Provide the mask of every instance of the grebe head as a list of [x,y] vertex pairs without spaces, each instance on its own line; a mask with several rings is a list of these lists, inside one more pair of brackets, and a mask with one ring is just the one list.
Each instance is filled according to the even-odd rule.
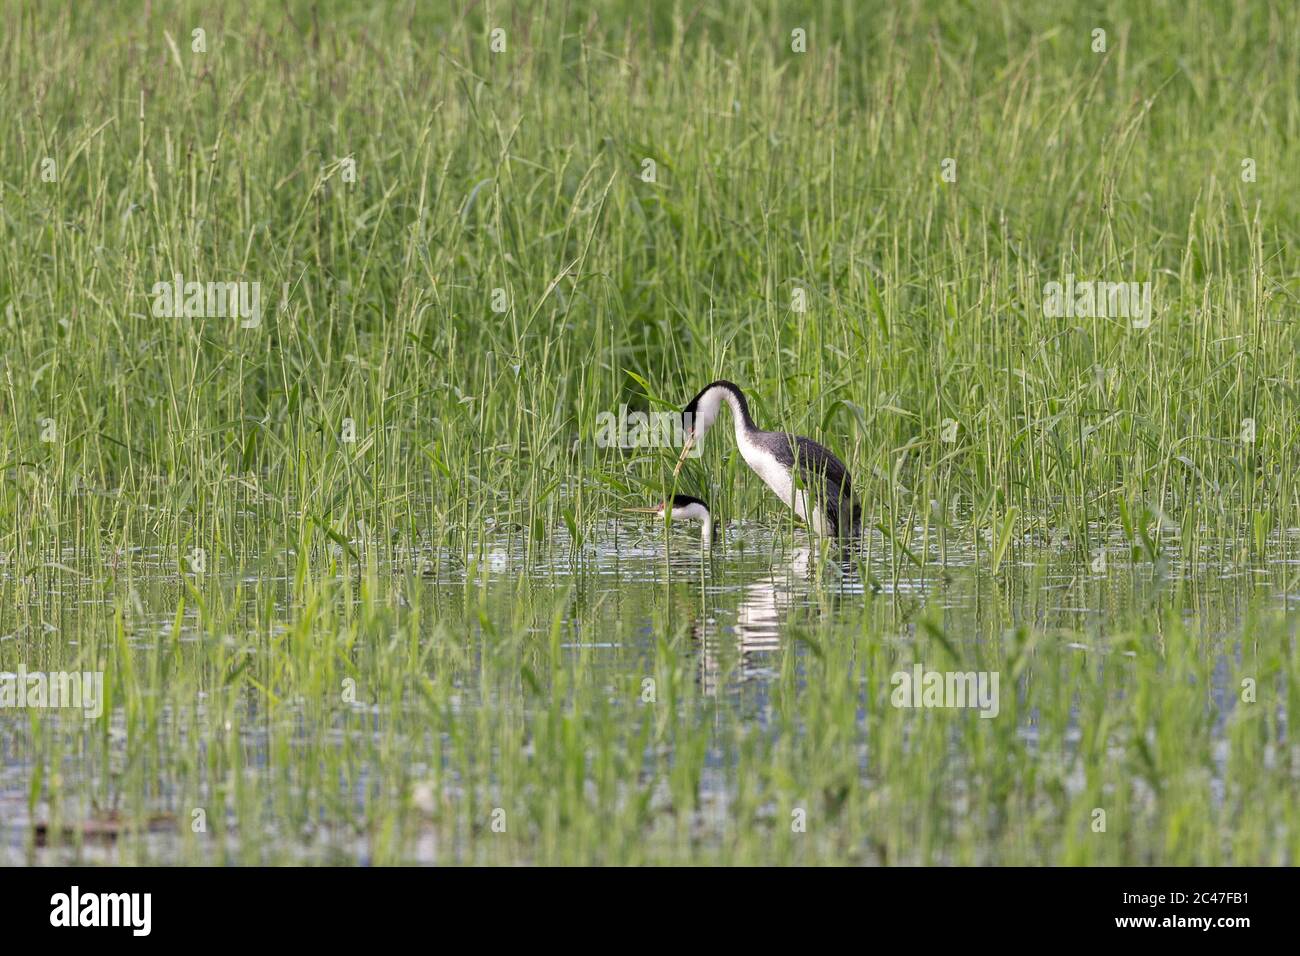
[[711,543],[714,523],[712,514],[704,500],[683,494],[675,494],[670,502],[662,502],[652,508],[637,508],[627,509],[633,512],[651,514],[661,517],[667,516],[674,520],[698,521],[702,522],[702,540],[706,543]]
[[674,473],[679,473],[692,447],[701,441],[716,421],[723,403],[730,404],[741,426],[748,429],[753,427],[745,397],[739,387],[730,381],[718,380],[703,388],[683,410],[683,423],[686,439]]

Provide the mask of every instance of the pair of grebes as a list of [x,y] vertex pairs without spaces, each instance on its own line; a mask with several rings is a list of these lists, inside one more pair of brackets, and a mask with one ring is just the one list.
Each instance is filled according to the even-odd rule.
[[[815,535],[847,541],[861,536],[861,512],[851,488],[851,478],[843,462],[824,446],[804,436],[760,429],[752,419],[744,393],[735,384],[720,379],[702,389],[681,413],[688,426],[685,443],[673,474],[679,474],[692,448],[704,439],[725,404],[730,407],[737,445],[745,462],[786,505],[805,521]],[[696,497],[679,494],[655,507],[631,510],[703,523],[702,539],[706,545],[713,541],[714,518],[706,502]]]

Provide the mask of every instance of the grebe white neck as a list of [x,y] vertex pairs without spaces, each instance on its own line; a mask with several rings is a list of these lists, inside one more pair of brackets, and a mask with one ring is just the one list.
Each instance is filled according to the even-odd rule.
[[699,520],[702,524],[701,541],[707,545],[712,543],[714,523],[712,514],[706,506],[698,502],[692,502],[685,505],[674,506],[671,510],[671,517],[675,520]]
[[736,435],[738,442],[754,425],[750,418],[747,403],[739,389],[729,383],[717,383],[708,387],[696,400],[694,416],[691,427],[697,439],[702,439],[715,423],[724,403],[730,408]]

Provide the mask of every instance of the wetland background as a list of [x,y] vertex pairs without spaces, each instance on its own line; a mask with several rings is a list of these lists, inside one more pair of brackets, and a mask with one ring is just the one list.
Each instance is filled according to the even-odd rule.
[[[1004,3],[392,4],[37,4],[4,0],[0,66],[0,672],[102,672],[104,714],[0,707],[0,859],[7,863],[434,863],[1295,864],[1299,751],[1288,724],[1300,700],[1300,453],[1296,147],[1300,124],[1300,10],[1290,3]],[[870,521],[866,553],[846,563],[795,527],[718,428],[676,489],[706,498],[729,527],[708,555],[690,529],[620,516],[669,496],[674,448],[610,447],[595,440],[601,412],[674,410],[719,376],[744,386],[759,424],[817,437],[847,461]],[[913,666],[1000,674],[1000,713],[893,707],[890,677]],[[1151,319],[1044,314],[1044,286],[1067,279],[1151,283]],[[160,314],[156,287],[177,277],[200,283],[257,283],[259,315]]]

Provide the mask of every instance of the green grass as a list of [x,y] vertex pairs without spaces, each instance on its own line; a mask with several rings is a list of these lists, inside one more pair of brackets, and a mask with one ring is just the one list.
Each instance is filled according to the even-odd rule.
[[[195,4],[5,4],[0,53],[0,638],[0,667],[104,669],[119,724],[0,714],[23,767],[0,790],[22,794],[32,819],[208,808],[212,834],[187,835],[179,859],[281,860],[320,825],[339,859],[404,860],[418,835],[436,833],[440,859],[547,861],[1296,862],[1292,748],[1282,728],[1300,686],[1293,623],[1247,585],[1215,590],[1217,574],[1254,575],[1293,595],[1300,508],[1300,197],[1293,183],[1300,126],[1300,10],[1287,3],[1005,3],[485,4],[461,14],[428,4],[253,3],[236,11]],[[627,599],[654,638],[601,663],[560,646],[562,630],[619,627],[589,570],[619,508],[664,497],[673,452],[597,448],[596,415],[619,407],[676,408],[717,376],[745,386],[761,424],[819,437],[847,460],[873,527],[872,575],[885,584],[972,566],[971,594],[1013,589],[1046,549],[1080,573],[1105,549],[1115,574],[1164,581],[1161,613],[1116,596],[1102,652],[1079,656],[1015,602],[941,625],[963,662],[1027,668],[1022,709],[999,721],[898,714],[879,695],[923,609],[886,597],[822,620],[781,652],[765,735],[737,708],[719,730],[691,678],[695,658],[683,616],[699,577]],[[1153,283],[1154,322],[1044,317],[1043,285],[1066,278]],[[179,272],[188,280],[260,282],[263,322],[153,316],[151,288]],[[686,479],[728,517],[785,522],[718,430]],[[1035,712],[1059,753],[1070,711],[1080,731],[1080,792],[1017,734]],[[733,793],[729,829],[695,831],[705,755],[713,755]],[[1258,677],[1263,704],[1245,712],[1205,697],[1215,667]],[[607,703],[628,699],[651,664],[665,693],[653,709]],[[823,825],[800,843],[779,818],[799,799]],[[531,822],[494,841],[486,813],[507,801]],[[1086,811],[1111,799],[1111,839],[1088,841]],[[1212,799],[1213,747],[1225,740],[1231,789]],[[499,547],[518,552],[503,586],[483,565]],[[349,677],[376,710],[360,713],[339,696]],[[791,52],[792,29],[807,30],[808,52]],[[506,29],[506,52],[489,51],[494,26]],[[1038,656],[1016,658],[1019,627]]]

